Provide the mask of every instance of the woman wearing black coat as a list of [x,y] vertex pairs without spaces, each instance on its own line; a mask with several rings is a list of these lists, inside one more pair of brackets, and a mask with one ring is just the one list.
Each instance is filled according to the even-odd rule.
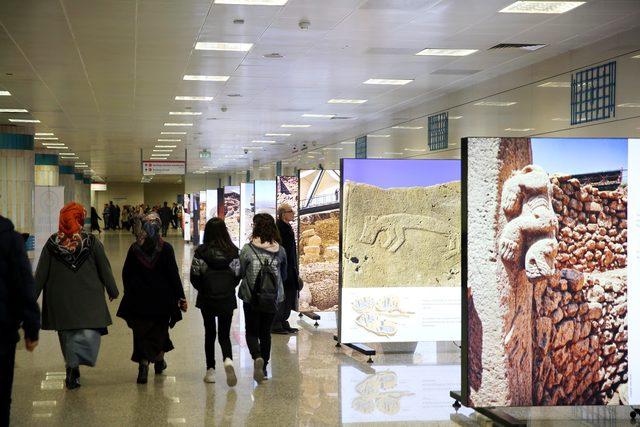
[[232,242],[224,221],[219,218],[212,218],[206,223],[204,235],[204,243],[196,249],[190,271],[190,281],[198,293],[196,305],[201,311],[205,329],[205,348],[207,371],[203,381],[210,383],[215,383],[215,357],[216,319],[218,340],[223,354],[223,360],[228,386],[235,386],[237,382],[232,360],[232,349],[230,337],[230,333],[233,311],[237,308],[235,289],[239,282],[238,274],[239,270],[239,250]]
[[131,360],[139,364],[137,383],[144,385],[147,381],[149,363],[154,363],[155,374],[161,374],[167,366],[163,355],[174,348],[169,335],[169,328],[182,318],[180,310],[187,311],[187,305],[179,271],[172,246],[160,238],[160,219],[157,214],[151,213],[142,219],[142,223],[138,230],[138,238],[129,249],[122,272],[124,291],[123,299],[116,315],[126,320],[133,333],[133,352]]

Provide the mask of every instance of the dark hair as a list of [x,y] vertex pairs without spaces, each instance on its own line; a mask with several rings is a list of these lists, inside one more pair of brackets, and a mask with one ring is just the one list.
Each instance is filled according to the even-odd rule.
[[281,243],[281,237],[278,229],[276,226],[274,218],[270,215],[265,213],[258,213],[253,218],[253,225],[252,238],[259,238],[263,242],[267,242],[272,243],[276,242]]
[[238,248],[233,243],[231,239],[224,220],[217,217],[214,217],[207,222],[205,226],[203,241],[204,241],[204,245],[221,250],[225,256],[232,258],[238,258]]

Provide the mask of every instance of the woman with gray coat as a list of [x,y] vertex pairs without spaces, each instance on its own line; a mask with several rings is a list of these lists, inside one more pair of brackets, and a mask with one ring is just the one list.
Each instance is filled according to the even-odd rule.
[[106,290],[110,300],[117,298],[119,293],[108,260],[101,242],[92,235],[82,231],[86,212],[81,204],[70,202],[60,212],[59,231],[51,236],[42,251],[38,264],[35,277],[38,297],[43,291],[42,330],[57,330],[66,366],[66,388],[73,389],[80,387],[79,378],[79,365],[95,366],[99,350],[101,335],[107,334],[107,328],[112,322],[104,294]]

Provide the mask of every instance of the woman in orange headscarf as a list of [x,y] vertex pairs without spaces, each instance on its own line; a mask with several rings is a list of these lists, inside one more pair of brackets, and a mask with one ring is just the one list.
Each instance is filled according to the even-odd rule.
[[71,201],[60,211],[59,230],[49,238],[41,254],[36,271],[36,283],[38,295],[43,292],[42,330],[57,330],[66,366],[66,385],[68,389],[79,388],[79,365],[95,366],[99,348],[101,336],[107,333],[107,326],[112,323],[104,296],[104,289],[108,293],[110,300],[117,298],[119,293],[107,258],[102,243],[91,234],[85,233],[83,229],[86,212],[82,205]]

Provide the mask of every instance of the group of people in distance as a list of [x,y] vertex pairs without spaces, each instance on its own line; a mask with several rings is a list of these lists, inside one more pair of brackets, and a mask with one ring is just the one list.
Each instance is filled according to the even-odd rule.
[[[80,365],[95,366],[102,337],[112,323],[105,295],[112,302],[120,296],[110,263],[100,240],[83,229],[86,212],[82,205],[71,202],[60,211],[59,230],[49,238],[40,255],[34,278],[24,248],[8,219],[0,217],[0,305],[2,393],[0,397],[3,417],[8,421],[18,327],[23,327],[27,349],[31,351],[37,346],[41,312],[36,301],[42,292],[42,330],[57,330],[66,368],[65,386],[70,390],[80,387]],[[195,251],[190,270],[190,281],[197,292],[196,307],[200,309],[205,330],[204,343],[206,362],[205,382],[214,383],[216,366],[214,347],[216,335],[222,350],[227,386],[236,386],[237,376],[234,368],[230,332],[233,314],[237,307],[236,290],[245,316],[247,346],[254,361],[253,378],[258,384],[266,379],[271,350],[271,332],[296,333],[286,320],[294,307],[300,285],[294,233],[289,222],[293,220],[293,211],[289,205],[279,207],[277,224],[272,215],[259,213],[254,216],[251,240],[240,249],[233,244],[223,219],[213,218],[206,223],[203,243]],[[161,237],[166,228],[158,213],[153,211],[134,216],[136,239],[129,248],[122,271],[124,293],[116,315],[125,320],[133,335],[132,361],[138,364],[137,384],[146,384],[151,363],[157,375],[167,369],[165,354],[174,349],[168,330],[181,320],[188,307],[173,247]],[[19,311],[11,309],[12,305],[23,308]]]
[[91,206],[91,232],[95,231],[102,232],[99,221],[103,221],[105,230],[125,229],[129,231],[133,228],[137,217],[143,216],[151,212],[157,212],[162,221],[162,233],[165,237],[170,226],[174,229],[181,228],[182,206],[176,203],[169,207],[167,201],[164,202],[162,207],[158,205],[151,207],[149,205],[141,204],[136,206],[124,205],[121,211],[120,205],[114,205],[112,201],[105,203],[103,211],[103,217],[99,216],[97,210]]

